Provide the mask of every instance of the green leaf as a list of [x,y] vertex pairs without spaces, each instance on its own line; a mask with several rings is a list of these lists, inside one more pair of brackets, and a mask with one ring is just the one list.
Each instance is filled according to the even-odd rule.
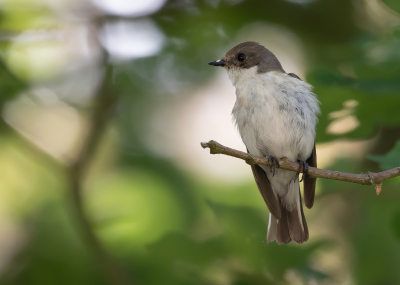
[[368,158],[379,163],[380,163],[380,168],[385,169],[391,169],[400,166],[400,140],[398,140],[396,145],[388,154],[384,155],[372,155],[368,156]]
[[393,35],[398,39],[400,40],[400,26],[397,26],[395,30],[393,31]]
[[1,104],[6,101],[11,99],[18,94],[24,89],[26,88],[25,82],[16,77],[9,69],[7,65],[5,64],[3,60],[0,60],[0,94],[2,94],[0,100],[0,104]]
[[313,82],[318,84],[331,87],[334,86],[352,86],[353,82],[354,81],[350,78],[345,77],[342,75],[336,70],[319,68],[314,70],[309,73],[307,79]]
[[400,239],[400,211],[397,211],[397,212],[393,214],[391,223],[392,225],[393,232],[396,237],[396,238]]
[[400,13],[400,1],[396,0],[383,0],[383,4],[384,3],[391,9],[399,13]]

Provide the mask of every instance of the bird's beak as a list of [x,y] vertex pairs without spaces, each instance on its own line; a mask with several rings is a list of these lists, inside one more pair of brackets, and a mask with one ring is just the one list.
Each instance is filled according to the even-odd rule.
[[217,61],[212,61],[208,63],[209,65],[216,66],[220,66],[222,67],[226,65],[226,62],[223,60],[215,60]]

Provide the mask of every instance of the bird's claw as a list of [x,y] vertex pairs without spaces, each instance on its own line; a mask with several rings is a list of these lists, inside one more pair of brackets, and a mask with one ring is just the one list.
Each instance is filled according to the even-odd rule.
[[309,168],[309,166],[307,162],[305,161],[299,161],[300,169],[300,171],[298,171],[303,173],[302,176],[301,180],[298,182],[302,182],[304,178],[304,176],[308,174]]
[[269,161],[271,164],[270,168],[270,172],[274,173],[273,174],[272,176],[274,177],[275,173],[275,169],[280,167],[279,161],[276,157],[272,156],[269,156],[267,157]]

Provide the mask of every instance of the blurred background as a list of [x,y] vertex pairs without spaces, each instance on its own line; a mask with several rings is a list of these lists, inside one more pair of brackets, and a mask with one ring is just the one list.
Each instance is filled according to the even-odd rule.
[[208,284],[212,285],[277,284],[400,284],[400,178],[384,181],[381,196],[376,196],[374,187],[318,179],[315,207],[305,211],[310,230],[310,239],[305,245],[266,243],[268,211],[257,189],[249,167],[243,161],[222,155],[214,156],[200,147],[200,142],[213,139],[229,147],[245,150],[230,115],[235,99],[234,89],[223,69],[211,68],[207,63],[220,58],[237,43],[248,40],[258,41],[276,54],[286,71],[295,73],[314,86],[323,108],[317,132],[318,167],[356,173],[389,169],[400,165],[400,2],[396,0],[196,0],[1,0],[0,6],[0,284],[116,284]]

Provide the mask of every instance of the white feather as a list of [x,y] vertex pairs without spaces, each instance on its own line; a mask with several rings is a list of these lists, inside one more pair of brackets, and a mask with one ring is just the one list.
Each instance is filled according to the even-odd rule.
[[271,215],[273,214],[269,214],[269,219],[267,235],[267,242],[271,242],[275,240],[276,240],[277,230],[277,226],[278,220],[274,219],[276,218]]

